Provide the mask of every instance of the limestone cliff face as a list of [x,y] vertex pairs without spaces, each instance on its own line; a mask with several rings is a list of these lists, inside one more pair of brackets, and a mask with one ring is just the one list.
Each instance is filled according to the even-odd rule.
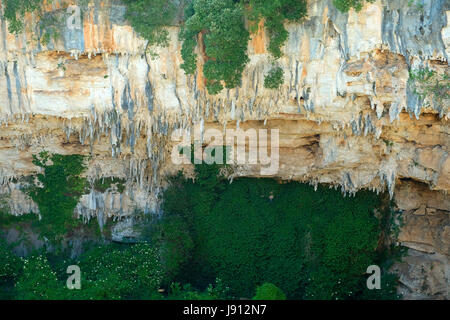
[[[448,72],[450,52],[450,3],[445,0],[425,1],[423,8],[407,6],[404,0],[380,1],[366,5],[361,12],[339,13],[329,0],[312,0],[308,2],[308,17],[303,23],[286,25],[290,35],[283,49],[284,55],[277,63],[284,70],[285,82],[280,90],[264,89],[264,76],[271,67],[270,57],[266,51],[267,38],[262,25],[249,43],[250,62],[244,71],[242,85],[215,96],[209,96],[205,90],[201,57],[197,74],[193,77],[186,76],[180,66],[182,62],[177,27],[170,28],[170,45],[166,48],[156,48],[157,58],[145,53],[146,41],[138,37],[123,18],[125,7],[115,0],[94,1],[83,7],[82,28],[73,30],[62,24],[60,38],[43,47],[35,40],[39,33],[34,15],[27,16],[27,31],[19,36],[9,35],[6,21],[0,20],[0,191],[12,213],[18,215],[32,211],[38,213],[37,206],[20,191],[21,179],[39,169],[31,163],[32,155],[43,150],[65,154],[77,153],[93,155],[86,173],[90,180],[111,176],[127,178],[126,189],[122,194],[112,191],[101,193],[94,190],[80,200],[76,213],[86,219],[97,217],[101,223],[108,217],[119,219],[131,216],[136,209],[146,212],[157,212],[159,194],[164,185],[164,176],[181,169],[170,162],[171,132],[179,127],[280,129],[280,165],[277,178],[329,184],[351,193],[363,188],[389,192],[405,217],[399,240],[410,249],[410,255],[398,266],[406,298],[449,298],[450,264],[450,199],[449,116],[448,103],[423,105],[408,83],[409,68],[429,67],[440,72]],[[45,8],[64,18],[67,6],[74,1],[56,0]],[[234,168],[234,176],[259,176],[259,167],[247,165]]]

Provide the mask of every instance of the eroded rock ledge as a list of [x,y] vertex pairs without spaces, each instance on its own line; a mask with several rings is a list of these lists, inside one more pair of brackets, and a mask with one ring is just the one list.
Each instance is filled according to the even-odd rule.
[[[423,106],[408,84],[409,69],[426,66],[442,72],[447,70],[450,51],[450,4],[446,0],[427,1],[421,10],[406,5],[404,1],[379,1],[365,6],[361,12],[339,13],[329,0],[309,1],[307,19],[301,24],[286,25],[290,35],[278,65],[284,69],[285,82],[280,90],[264,89],[264,76],[271,66],[266,47],[267,38],[262,27],[249,42],[250,62],[244,72],[242,86],[214,96],[206,94],[201,64],[195,77],[187,77],[179,66],[182,62],[177,27],[171,27],[169,48],[156,48],[159,55],[156,59],[145,53],[146,42],[135,34],[123,17],[125,8],[120,1],[90,1],[84,10],[82,30],[61,30],[62,37],[42,48],[34,39],[34,16],[26,16],[29,31],[18,36],[8,34],[6,21],[0,20],[0,188],[13,215],[38,211],[36,205],[20,191],[21,179],[38,170],[31,162],[32,155],[44,150],[64,154],[92,154],[87,174],[90,180],[113,176],[127,179],[124,193],[107,190],[103,193],[93,190],[81,200],[75,212],[87,220],[96,217],[100,222],[109,217],[125,220],[137,209],[146,213],[158,211],[158,194],[164,187],[164,177],[181,169],[171,163],[169,153],[172,149],[171,132],[178,127],[280,129],[280,168],[277,178],[329,184],[349,193],[365,188],[381,191],[388,190],[403,214],[405,222],[398,241],[410,248],[410,255],[399,267],[406,298],[449,298],[450,265],[449,261],[450,233],[450,176],[448,106]],[[259,176],[259,167],[243,166],[235,169],[235,176]],[[69,1],[57,0],[46,8],[64,14]]]

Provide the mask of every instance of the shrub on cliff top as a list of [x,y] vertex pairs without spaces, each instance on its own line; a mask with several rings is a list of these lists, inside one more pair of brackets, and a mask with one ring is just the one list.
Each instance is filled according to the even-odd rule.
[[184,40],[182,54],[184,62],[182,67],[187,74],[193,74],[196,68],[196,59],[192,55],[196,42],[196,38],[200,32],[203,32],[204,38],[206,61],[203,69],[206,80],[207,89],[210,94],[218,94],[223,88],[223,83],[228,88],[234,88],[240,84],[242,72],[249,59],[247,53],[247,46],[249,38],[249,32],[245,29],[243,12],[242,8],[231,0],[194,0],[193,4],[194,14],[188,18],[182,30],[181,37]]

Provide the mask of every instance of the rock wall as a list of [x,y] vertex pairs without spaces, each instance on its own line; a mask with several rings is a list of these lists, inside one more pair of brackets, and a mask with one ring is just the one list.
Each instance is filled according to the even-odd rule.
[[[137,36],[124,18],[125,7],[117,0],[80,1],[83,27],[73,30],[61,23],[61,37],[43,46],[35,39],[41,34],[34,15],[26,16],[26,31],[18,36],[8,33],[7,22],[0,17],[0,190],[4,204],[15,215],[38,211],[37,207],[20,189],[23,179],[39,169],[32,164],[32,155],[43,150],[65,154],[79,153],[92,155],[86,174],[90,181],[111,176],[127,179],[124,193],[112,189],[103,193],[93,190],[80,201],[75,212],[86,220],[96,217],[102,225],[108,216],[123,220],[137,211],[158,212],[158,195],[164,187],[164,177],[181,169],[169,160],[174,142],[170,137],[175,128],[202,128],[280,129],[280,166],[275,178],[308,182],[312,184],[326,183],[350,194],[365,187],[380,192],[387,190],[402,213],[404,222],[398,241],[409,248],[409,255],[398,267],[405,298],[449,298],[450,276],[450,196],[449,119],[448,103],[424,105],[408,83],[409,69],[429,67],[440,72],[447,72],[450,53],[450,3],[445,0],[424,1],[423,7],[409,6],[403,0],[381,1],[365,5],[362,11],[344,14],[337,11],[330,0],[308,0],[308,17],[301,24],[288,24],[289,39],[283,48],[284,55],[276,64],[284,69],[285,84],[278,90],[264,89],[264,76],[272,66],[266,49],[267,36],[262,25],[249,43],[250,62],[244,71],[242,85],[213,97],[206,93],[201,57],[196,76],[186,76],[180,66],[182,62],[178,26],[169,27],[170,42],[167,48],[152,48],[159,55],[155,57],[146,52],[146,41]],[[66,7],[75,1],[55,0],[45,8],[62,19],[67,18]],[[259,166],[236,166],[232,176],[260,176]]]

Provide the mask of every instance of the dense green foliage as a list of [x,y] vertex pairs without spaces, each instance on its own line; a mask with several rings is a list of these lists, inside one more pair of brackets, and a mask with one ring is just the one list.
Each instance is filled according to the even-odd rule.
[[112,177],[105,177],[107,178],[102,178],[95,181],[94,182],[94,188],[95,190],[103,193],[109,189],[113,186],[115,186],[118,192],[122,194],[125,189],[125,185],[123,184],[127,181],[125,179]]
[[15,216],[8,213],[4,211],[0,210],[0,225],[2,228],[13,227],[17,228],[21,228],[25,225],[31,225],[38,222],[39,218],[38,215],[30,213],[31,214],[24,214],[19,216]]
[[[210,94],[218,94],[223,88],[222,81],[227,88],[234,88],[240,84],[242,73],[248,61],[247,50],[249,35],[245,28],[244,17],[254,22],[253,27],[262,19],[264,19],[266,28],[270,36],[269,52],[277,59],[281,57],[281,47],[288,38],[288,33],[284,26],[284,21],[298,21],[306,15],[306,0],[263,0],[237,1],[227,0],[223,1],[217,0],[193,0],[186,17],[186,22],[182,29],[181,38],[183,42],[182,55],[184,62],[181,66],[187,74],[195,74],[197,60],[194,52],[197,42],[198,33],[204,33],[205,52],[207,61],[204,66],[204,73],[207,83],[207,89]],[[282,81],[282,77],[277,77],[278,82]],[[272,88],[276,87],[272,83]]]
[[[155,249],[143,243],[130,246],[122,247],[114,245],[101,246],[90,250],[82,255],[79,261],[57,259],[56,262],[51,263],[46,254],[37,254],[25,259],[18,258],[4,246],[0,246],[0,252],[8,264],[1,270],[7,270],[7,276],[16,281],[13,295],[6,298],[12,298],[30,300],[77,299],[145,299],[158,298],[158,290],[162,273],[158,255]],[[68,266],[77,264],[81,270],[81,290],[69,290],[66,286],[67,275],[66,270]],[[0,292],[9,287],[4,282],[0,282]],[[4,278],[0,274],[0,281]]]
[[245,28],[243,12],[242,8],[234,3],[233,0],[194,0],[193,3],[194,14],[188,18],[181,33],[181,37],[185,42],[182,54],[184,61],[182,67],[187,74],[192,74],[196,67],[196,59],[192,54],[195,43],[195,37],[202,31],[204,35],[205,52],[207,59],[204,65],[204,73],[207,83],[207,89],[210,94],[216,94],[223,89],[222,81],[227,88],[234,88],[240,84],[242,72],[249,59],[247,53],[247,48],[249,37],[248,31]]
[[[197,68],[196,50],[199,33],[203,35],[205,63],[203,68],[207,89],[210,94],[217,94],[224,88],[234,88],[240,85],[243,70],[249,61],[247,50],[249,34],[245,26],[245,20],[250,21],[250,31],[255,31],[259,21],[263,20],[270,39],[268,50],[274,59],[278,59],[283,55],[281,49],[288,38],[288,32],[283,24],[287,21],[294,22],[299,21],[307,15],[307,0],[184,0],[180,2],[173,0],[124,0],[127,9],[125,16],[137,33],[148,41],[147,49],[153,45],[168,46],[168,31],[166,27],[175,23],[179,5],[185,8],[184,21],[180,35],[183,42],[181,53],[184,62],[180,67],[189,75],[194,74]],[[6,0],[4,17],[8,20],[10,32],[17,34],[23,31],[23,17],[28,12],[38,12],[40,17],[40,42],[45,45],[53,38],[59,37],[58,23],[54,15],[44,14],[41,9],[42,0]],[[335,5],[341,12],[346,12],[352,8],[360,11],[365,1],[373,2],[375,0],[334,0]],[[283,80],[278,73],[269,73],[266,77],[267,88],[275,89],[280,87]],[[274,80],[275,75],[279,77]]]
[[307,12],[306,0],[245,0],[244,2],[247,6],[247,12],[248,18],[252,21],[257,22],[263,19],[270,38],[270,42],[268,49],[276,60],[282,56],[281,48],[282,46],[288,38],[288,33],[284,26],[284,21],[299,21],[306,16]]
[[216,279],[216,283],[214,286],[211,284],[203,291],[193,288],[190,284],[186,284],[182,286],[180,283],[172,283],[170,286],[167,298],[170,300],[212,300],[229,299],[228,292],[228,288],[224,286],[220,279]]
[[[95,247],[82,254],[78,260],[73,260],[63,256],[55,256],[49,253],[36,254],[27,258],[19,258],[12,253],[10,249],[5,243],[0,241],[0,255],[2,264],[0,271],[0,299],[47,300],[65,299],[74,300],[145,299],[179,299],[202,300],[222,299],[227,297],[227,289],[218,278],[214,286],[210,285],[203,291],[198,290],[187,284],[182,286],[178,283],[172,283],[166,295],[159,291],[163,273],[158,251],[146,243],[130,245],[106,245]],[[81,290],[71,290],[66,287],[66,281],[69,275],[66,271],[69,265],[76,265],[80,267],[81,273]]]
[[26,13],[30,13],[37,10],[41,7],[43,0],[4,0],[4,11],[3,15],[9,24],[8,28],[10,33],[18,34],[18,33],[22,32],[24,28],[23,19]]
[[55,40],[60,37],[60,23],[56,16],[52,13],[45,13],[42,9],[43,0],[4,0],[4,11],[3,16],[8,22],[8,31],[13,34],[17,35],[24,31],[25,27],[23,19],[27,13],[36,13],[38,20],[38,30],[39,28],[38,40],[43,45],[47,45],[52,39]]
[[24,265],[23,272],[16,284],[17,295],[16,298],[26,300],[41,300],[58,299],[60,296],[61,289],[58,282],[56,274],[51,268],[45,256],[39,255],[37,256],[33,256],[24,260]]
[[286,300],[286,296],[280,288],[271,283],[265,283],[262,285],[256,288],[256,294],[253,298],[253,300]]
[[[207,165],[197,165],[195,173],[203,178],[194,181],[180,176],[174,180],[165,194],[164,210],[165,214],[156,233],[157,239],[163,242],[167,259],[178,257],[168,263],[170,274],[165,276],[172,281],[192,284],[198,288],[204,288],[218,276],[230,287],[230,293],[235,297],[252,297],[256,287],[266,282],[272,283],[285,292],[288,298],[311,299],[357,299],[367,295],[365,271],[370,264],[382,263],[376,250],[381,227],[379,221],[373,216],[373,210],[380,205],[380,200],[374,193],[360,192],[353,198],[343,198],[339,192],[320,186],[317,192],[311,187],[297,183],[281,184],[271,180],[241,179],[234,181],[231,185],[217,177],[217,171],[213,173]],[[391,284],[384,292],[373,293],[373,298],[395,298],[395,288]]]
[[149,299],[156,295],[161,281],[162,271],[158,254],[155,249],[145,243],[128,246],[102,246],[93,249],[82,255],[77,265],[82,269],[82,283],[84,287],[79,291],[75,290],[71,292],[76,298],[91,299]]
[[21,269],[20,264],[20,259],[11,252],[10,251],[8,246],[4,240],[0,238],[0,252],[2,253],[0,256],[0,281],[4,280],[7,278],[13,278],[17,277]]
[[[4,298],[37,299],[220,299],[227,298],[282,299],[286,297],[290,299],[395,299],[396,277],[385,272],[382,275],[382,290],[370,291],[366,289],[366,268],[374,263],[385,268],[386,255],[377,244],[383,228],[391,228],[387,216],[380,220],[374,217],[373,210],[380,207],[380,198],[371,192],[359,192],[355,197],[345,198],[338,192],[319,185],[317,192],[312,187],[298,183],[281,184],[273,180],[241,178],[230,184],[218,174],[220,166],[202,165],[195,166],[196,180],[185,178],[181,174],[174,177],[164,196],[164,215],[150,226],[153,244],[142,243],[134,245],[103,245],[89,250],[74,260],[47,253],[21,259],[14,256],[6,245],[0,245],[1,261],[0,287]],[[68,290],[65,285],[67,266],[76,264],[81,268],[82,290]]]
[[33,164],[43,169],[41,173],[37,174],[35,183],[28,187],[26,191],[38,206],[41,215],[40,226],[42,235],[51,240],[56,240],[70,230],[81,223],[73,218],[73,212],[82,194],[84,194],[87,183],[86,179],[80,176],[84,169],[84,156],[78,155],[65,155],[55,154],[51,155],[46,151],[39,153],[39,156],[33,155]]
[[282,85],[284,76],[284,72],[282,68],[279,67],[275,67],[270,70],[264,81],[264,84],[265,88],[272,89],[277,89]]
[[153,45],[166,46],[168,43],[168,32],[164,27],[171,25],[174,21],[177,9],[176,5],[173,0],[123,0],[127,6],[126,17],[139,35],[148,40],[149,45]]
[[334,0],[333,2],[337,9],[341,11],[342,12],[347,12],[351,9],[353,8],[357,11],[361,10],[363,6],[365,1],[369,2],[373,2],[376,0]]

